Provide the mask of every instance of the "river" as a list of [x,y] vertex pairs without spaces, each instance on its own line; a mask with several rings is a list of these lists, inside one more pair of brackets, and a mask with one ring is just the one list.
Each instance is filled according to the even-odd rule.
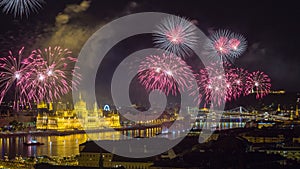
[[[124,135],[132,137],[136,137],[140,134],[144,137],[149,137],[153,136],[157,133],[161,132],[161,128],[152,128],[145,131],[139,131],[135,130],[129,131],[123,131],[123,135],[121,131],[115,131],[95,133],[85,134],[74,134],[63,136],[30,136],[19,136],[0,138],[0,150],[2,159],[7,155],[11,160],[17,156],[27,157],[40,156],[44,155],[51,156],[65,157],[79,155],[79,145],[89,140],[118,140],[125,137]],[[245,124],[244,122],[223,122],[217,123],[216,130],[223,130],[233,128],[243,128]],[[45,145],[33,146],[27,146],[22,144],[30,138],[32,138],[44,144]],[[199,122],[194,126],[197,128],[206,128],[206,123]],[[173,136],[175,137],[175,135],[170,135]]]

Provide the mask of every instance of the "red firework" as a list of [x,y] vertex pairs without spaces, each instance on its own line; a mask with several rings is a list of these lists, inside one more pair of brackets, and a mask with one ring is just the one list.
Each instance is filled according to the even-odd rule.
[[[247,85],[247,81],[248,71],[241,68],[232,68],[231,64],[227,62],[221,63],[223,62],[216,62],[205,68],[200,70],[200,72],[198,75],[198,91],[199,89],[198,103],[204,102],[206,105],[210,103],[216,106],[219,106],[229,101],[239,98],[243,94],[245,90]],[[194,94],[195,92],[191,93]]]
[[211,57],[216,58],[217,58],[217,60],[234,62],[233,61],[234,59],[238,57],[245,51],[247,44],[246,39],[241,35],[234,33],[231,32],[227,30],[220,30],[215,32],[210,36],[209,40],[206,45],[207,48],[210,53]]
[[222,66],[224,66],[219,64],[221,63],[218,63],[214,64],[210,64],[212,65],[200,70],[198,81],[198,86],[199,94],[198,101],[200,104],[203,100],[205,103],[205,105],[211,103],[211,104],[216,106],[216,105],[220,106],[221,105],[226,103],[224,102],[231,100],[231,93],[232,87],[229,80],[228,79],[229,75],[224,70]]
[[246,94],[255,93],[256,93],[256,97],[257,99],[262,98],[267,95],[270,91],[271,87],[271,80],[268,75],[267,75],[263,72],[258,71],[250,73],[249,72],[248,78],[247,76],[246,89]]
[[14,109],[19,109],[19,106],[21,106],[29,102],[28,93],[24,90],[25,83],[26,85],[25,80],[29,77],[32,72],[32,66],[35,65],[35,62],[29,62],[27,58],[23,59],[22,57],[24,49],[24,47],[23,47],[19,50],[17,58],[11,51],[9,51],[9,55],[6,57],[0,58],[0,71],[1,69],[0,76],[0,104],[1,104],[8,91],[13,87],[14,89]]
[[78,74],[76,70],[77,68],[73,66],[77,61],[77,59],[71,56],[71,51],[67,49],[63,49],[57,46],[53,48],[49,47],[43,50],[37,49],[32,52],[31,60],[35,60],[38,64],[34,65],[34,70],[30,77],[26,81],[26,87],[28,91],[30,98],[36,102],[45,101],[49,102],[59,98],[63,95],[67,94],[72,88],[72,84],[76,87],[79,83],[80,78],[80,74]]
[[148,57],[140,63],[138,74],[138,78],[141,84],[149,91],[157,89],[163,92],[167,95],[171,92],[174,96],[179,92],[184,91],[185,88],[189,88],[191,85],[190,81],[193,77],[192,70],[191,72],[191,67],[186,64],[181,58],[171,55],[167,55],[163,54],[163,56],[152,55]]
[[230,82],[231,86],[231,95],[233,99],[237,99],[238,98],[243,94],[245,95],[245,90],[247,85],[246,83],[247,81],[248,71],[243,69],[244,68],[230,68],[228,71],[228,81]]

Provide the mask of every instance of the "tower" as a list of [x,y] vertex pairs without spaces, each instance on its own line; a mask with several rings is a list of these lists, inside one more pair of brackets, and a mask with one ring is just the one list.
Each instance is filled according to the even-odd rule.
[[53,111],[53,103],[51,102],[49,102],[49,111]]
[[277,112],[281,112],[280,105],[279,103],[278,105]]
[[295,115],[297,119],[299,117],[299,115],[298,102],[296,105],[296,110]]
[[96,101],[94,104],[94,115],[95,113],[97,117],[98,115],[98,107]]
[[[290,116],[290,120],[293,120],[294,118],[293,110],[292,112],[291,110]],[[297,111],[297,107],[296,105],[296,109]]]
[[81,93],[79,93],[79,101],[75,103],[74,108],[74,112],[77,116],[79,118],[83,120],[83,122],[86,117],[88,113],[87,109],[86,102],[85,103],[82,99]]
[[297,97],[296,108],[295,112],[296,110],[295,115],[297,119],[299,116],[299,110],[298,106],[300,101],[300,98],[298,98]]

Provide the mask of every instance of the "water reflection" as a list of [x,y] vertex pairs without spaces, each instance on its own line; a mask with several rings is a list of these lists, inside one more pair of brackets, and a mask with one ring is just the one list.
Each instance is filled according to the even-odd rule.
[[[39,142],[44,143],[44,145],[34,146],[27,146],[22,143],[27,141],[28,137],[18,137],[0,138],[0,144],[1,158],[3,159],[6,154],[10,159],[15,158],[16,154],[18,156],[27,157],[47,155],[48,156],[57,156],[61,157],[74,156],[79,154],[79,145],[89,140],[117,140],[135,137],[152,137],[159,133],[163,132],[161,128],[157,127],[158,128],[150,128],[143,130],[131,130],[121,131],[105,132],[85,134],[76,134],[64,136],[42,136],[32,137]],[[221,123],[216,123],[216,129],[222,130],[232,128],[239,128],[244,126],[246,124],[243,122],[223,122]],[[171,139],[176,138],[186,132],[181,130],[177,132],[173,131],[169,131],[171,134],[165,136]],[[207,127],[211,127],[213,125],[203,122],[197,122],[194,127],[207,129]]]

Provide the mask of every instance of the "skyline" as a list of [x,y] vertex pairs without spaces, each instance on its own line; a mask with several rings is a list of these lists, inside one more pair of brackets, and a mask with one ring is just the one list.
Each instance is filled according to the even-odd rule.
[[[57,40],[55,35],[59,33],[63,35],[68,30],[83,29],[83,35],[78,36],[77,41],[82,38],[80,42],[76,42],[69,47],[73,51],[74,57],[79,52],[86,39],[88,39],[91,35],[102,22],[108,22],[118,17],[138,12],[153,11],[165,12],[189,18],[208,36],[213,30],[224,29],[230,29],[236,32],[244,35],[248,42],[248,47],[245,53],[238,58],[234,64],[237,67],[242,67],[250,71],[259,70],[263,71],[269,75],[272,80],[272,90],[278,90],[282,89],[288,92],[299,92],[299,82],[296,77],[300,77],[300,73],[297,67],[299,60],[296,55],[296,43],[291,43],[296,36],[293,30],[297,30],[297,24],[291,22],[293,15],[289,14],[298,12],[291,10],[292,3],[287,6],[281,6],[282,10],[275,4],[261,3],[255,10],[252,8],[254,3],[247,6],[233,2],[213,4],[205,2],[203,5],[198,5],[199,10],[195,8],[197,2],[191,1],[185,5],[190,6],[191,10],[179,9],[183,2],[177,1],[172,2],[171,7],[164,3],[160,3],[157,1],[127,1],[117,5],[108,2],[101,3],[103,11],[94,7],[99,6],[97,1],[93,1],[88,9],[84,12],[84,16],[77,14],[64,12],[71,18],[69,22],[61,27],[56,24],[58,23],[53,21],[60,11],[66,10],[64,3],[73,4],[68,1],[64,1],[57,3],[48,2],[39,13],[30,15],[28,19],[19,20],[3,14],[0,16],[8,21],[8,26],[1,28],[1,36],[6,38],[0,42],[5,47],[1,49],[1,56],[5,56],[5,53],[14,46],[16,47],[21,45],[25,46],[25,49],[31,50],[49,43],[54,44],[62,43],[66,48],[70,43],[70,39],[63,41]],[[122,59],[126,55],[133,51],[151,46],[151,38],[146,35],[143,37],[134,37],[124,40],[133,43],[128,50],[128,43],[122,46],[122,42],[117,50],[112,50],[111,56],[107,61],[107,65],[102,69],[107,69],[103,76],[105,81],[97,76],[97,86],[96,93],[100,89],[100,97],[107,96],[107,86],[109,86],[109,77],[113,72],[113,67],[117,65]],[[13,37],[9,37],[19,42],[26,41],[24,44],[8,42],[6,30],[21,28],[24,23],[24,31],[29,31],[25,37],[18,38],[18,31],[14,30],[10,31]],[[83,26],[82,21],[87,19],[90,20],[84,23],[86,24],[92,21],[96,21],[91,25]],[[287,24],[278,24],[277,19],[284,18]],[[42,31],[32,30],[27,29],[35,26],[42,29]],[[282,31],[295,36],[285,36],[280,34]],[[212,8],[216,8],[211,12],[206,12]],[[140,40],[144,40],[142,44],[137,44]],[[228,12],[233,8],[236,12]],[[57,25],[55,28],[51,28],[53,24]],[[93,15],[102,17],[89,17]],[[296,25],[289,29],[292,24]],[[55,5],[59,7],[54,10]],[[269,13],[266,15],[261,15],[264,13]],[[135,41],[134,38],[141,39]],[[192,57],[190,63],[194,61]],[[249,13],[253,11],[257,11],[254,13]],[[79,1],[71,1],[78,3]],[[232,8],[224,8],[229,6]]]
[[300,11],[297,3],[286,1],[274,2],[270,0],[257,1],[181,0],[0,0],[0,19],[2,23],[0,30],[0,146],[0,168],[71,168],[159,169],[178,168],[244,169],[249,168],[300,168],[300,58],[298,52],[300,26],[299,22]]

